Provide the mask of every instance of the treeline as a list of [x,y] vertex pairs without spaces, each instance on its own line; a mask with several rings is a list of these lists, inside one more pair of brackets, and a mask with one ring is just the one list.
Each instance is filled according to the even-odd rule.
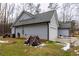
[[0,23],[0,36],[5,34],[6,33],[11,33],[11,28],[10,28],[12,24],[12,23],[7,24],[9,23],[4,24]]

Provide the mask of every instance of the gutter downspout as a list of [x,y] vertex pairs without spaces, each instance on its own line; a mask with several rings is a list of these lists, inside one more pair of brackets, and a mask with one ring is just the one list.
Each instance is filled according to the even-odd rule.
[[47,40],[49,40],[49,22],[47,22]]

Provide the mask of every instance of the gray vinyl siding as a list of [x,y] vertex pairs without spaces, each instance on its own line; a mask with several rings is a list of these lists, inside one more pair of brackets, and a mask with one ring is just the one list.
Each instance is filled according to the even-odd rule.
[[16,27],[12,27],[11,30],[11,34],[15,34],[16,32]]
[[57,19],[55,15],[55,14],[54,12],[53,16],[50,21],[49,26],[49,40],[53,41],[57,38],[58,34],[58,26]]
[[30,35],[37,35],[42,39],[47,39],[48,38],[47,34],[48,36],[47,27],[47,23],[41,23],[37,24],[33,24],[31,25],[21,26],[16,28],[16,36],[18,32],[22,35],[20,36],[23,36],[22,31],[24,26],[24,36],[25,34]]
[[20,33],[21,36],[23,36],[22,31],[22,27],[16,27],[16,36],[17,38],[17,33]]
[[11,29],[11,33],[14,34],[15,32],[15,30],[13,26]]

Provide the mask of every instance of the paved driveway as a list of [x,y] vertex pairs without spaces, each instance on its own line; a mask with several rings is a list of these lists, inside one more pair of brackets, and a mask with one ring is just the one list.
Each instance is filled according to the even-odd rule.
[[59,38],[55,40],[62,43],[73,43],[74,46],[79,46],[79,39],[75,37],[66,37],[61,39]]

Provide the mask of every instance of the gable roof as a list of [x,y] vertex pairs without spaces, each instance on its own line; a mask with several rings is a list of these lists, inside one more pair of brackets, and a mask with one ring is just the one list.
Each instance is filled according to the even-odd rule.
[[24,13],[31,17],[33,17],[33,15],[32,14],[28,12],[23,10],[20,14],[16,19],[14,23],[13,23],[11,27],[15,26],[15,25],[19,19],[23,14]]
[[50,20],[52,17],[55,10],[51,11],[50,11],[39,14],[33,15],[28,12],[25,11],[23,12],[30,16],[32,17],[29,19],[19,21],[18,19],[19,19],[20,16],[21,18],[22,14],[17,18],[14,25],[12,26],[17,26],[29,24],[39,23],[44,22],[50,22]]
[[70,29],[71,27],[72,21],[67,21],[69,22],[59,22],[59,28],[62,29]]

